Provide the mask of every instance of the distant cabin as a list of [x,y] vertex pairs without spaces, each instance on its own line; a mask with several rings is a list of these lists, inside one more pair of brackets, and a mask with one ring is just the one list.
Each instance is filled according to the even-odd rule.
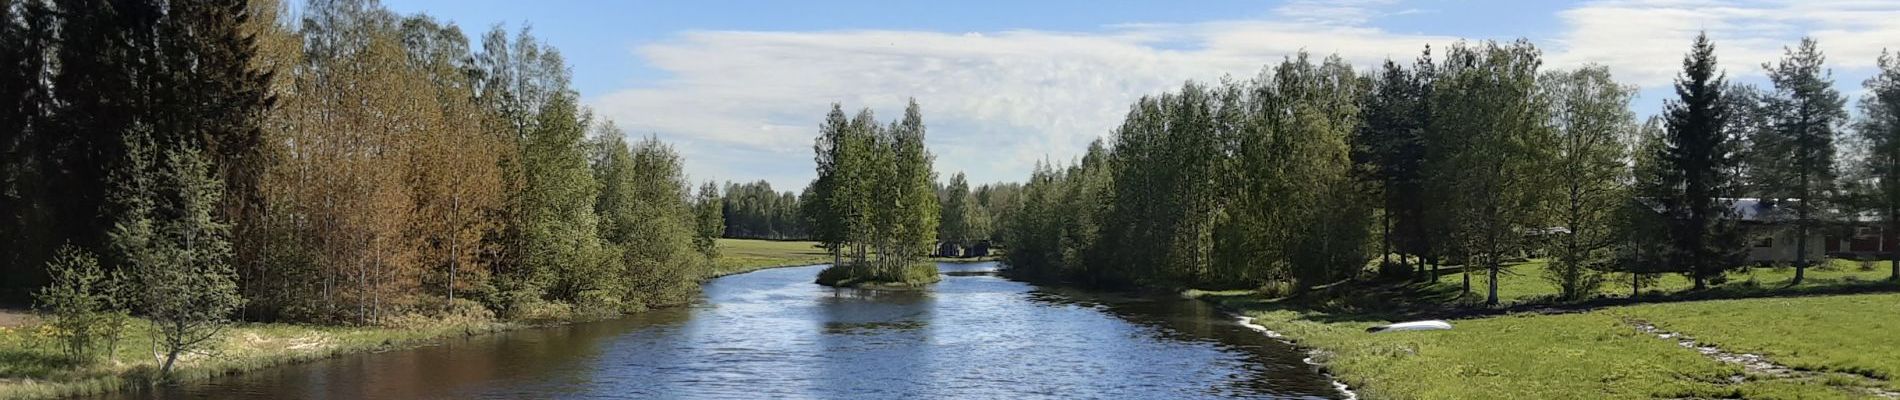
[[[1747,261],[1751,263],[1785,263],[1795,261],[1798,250],[1797,240],[1798,230],[1795,226],[1796,210],[1790,205],[1799,201],[1752,198],[1725,198],[1719,200],[1729,203],[1748,239]],[[1810,230],[1808,238],[1807,260],[1818,261],[1826,257],[1857,259],[1878,258],[1900,248],[1900,239],[1892,232],[1884,232],[1883,225],[1877,216],[1866,214],[1845,215],[1835,210],[1816,210],[1821,219],[1832,221]],[[1663,210],[1660,204],[1639,199],[1644,204],[1659,213]]]
[[984,257],[989,255],[991,244],[989,240],[980,240],[967,244],[961,241],[944,241],[938,242],[934,256],[948,258],[961,258]]

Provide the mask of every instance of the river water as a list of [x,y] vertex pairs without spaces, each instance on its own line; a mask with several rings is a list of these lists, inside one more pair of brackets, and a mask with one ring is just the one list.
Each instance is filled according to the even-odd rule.
[[772,269],[715,279],[704,286],[703,300],[694,306],[643,313],[614,320],[451,340],[438,345],[390,352],[358,354],[247,373],[143,393],[119,393],[116,398],[159,399],[506,399],[529,398],[701,398],[1034,399],[1339,398],[1327,378],[1303,361],[1302,351],[1242,326],[1200,301],[1111,294],[1028,284],[985,273],[997,267],[994,263],[940,264],[947,277],[928,291],[899,292],[832,289],[811,283],[821,266]]

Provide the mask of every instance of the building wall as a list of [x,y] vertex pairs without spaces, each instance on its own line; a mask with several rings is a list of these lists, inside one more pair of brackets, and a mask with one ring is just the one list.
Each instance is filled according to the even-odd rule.
[[[1749,245],[1748,262],[1752,263],[1773,262],[1779,263],[1795,261],[1797,252],[1797,235],[1793,229],[1767,229],[1758,227],[1751,230],[1750,235],[1752,241]],[[1820,233],[1810,232],[1806,260],[1819,261],[1826,255],[1829,247],[1827,238]]]

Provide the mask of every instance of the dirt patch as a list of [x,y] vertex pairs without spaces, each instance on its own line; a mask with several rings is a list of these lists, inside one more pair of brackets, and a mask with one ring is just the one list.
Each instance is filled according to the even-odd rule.
[[19,327],[39,324],[39,319],[36,315],[22,310],[8,309],[0,309],[0,327]]

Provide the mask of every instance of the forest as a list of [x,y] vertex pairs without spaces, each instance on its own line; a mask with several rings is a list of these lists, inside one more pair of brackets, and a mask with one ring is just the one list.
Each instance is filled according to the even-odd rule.
[[[1760,198],[1786,205],[1789,230],[1799,231],[1793,283],[1799,283],[1818,246],[1806,237],[1875,215],[1886,232],[1900,231],[1900,57],[1883,54],[1856,116],[1849,114],[1815,39],[1788,46],[1781,60],[1762,66],[1771,88],[1730,82],[1706,34],[1689,46],[1672,96],[1657,116],[1640,122],[1629,108],[1636,89],[1617,82],[1606,67],[1550,68],[1528,40],[1461,42],[1442,49],[1425,48],[1414,62],[1391,61],[1359,71],[1339,57],[1292,56],[1251,79],[1185,84],[1180,90],[1138,99],[1107,140],[1097,140],[1077,161],[1039,165],[1021,189],[1019,210],[998,221],[1012,268],[1026,273],[1108,286],[1269,289],[1269,293],[1300,293],[1337,282],[1368,278],[1437,280],[1443,271],[1482,271],[1490,276],[1486,304],[1498,304],[1498,275],[1503,266],[1534,256],[1551,260],[1544,274],[1566,300],[1584,298],[1611,280],[1637,291],[1662,274],[1683,274],[1699,288],[1722,283],[1726,272],[1745,267],[1744,254],[1767,231],[1743,228],[1733,204],[1738,198]],[[1472,292],[1469,272],[1463,290]]]
[[0,3],[0,193],[0,294],[8,304],[32,304],[51,310],[79,354],[96,338],[116,338],[128,314],[151,320],[160,329],[170,361],[204,343],[232,320],[371,325],[404,318],[442,316],[544,320],[625,312],[683,303],[696,294],[721,226],[718,200],[695,198],[676,150],[652,137],[628,142],[624,133],[580,104],[560,52],[524,28],[511,33],[499,24],[486,31],[475,49],[460,27],[422,15],[400,15],[368,0],[311,0],[295,13],[276,1],[73,1],[5,0]]

